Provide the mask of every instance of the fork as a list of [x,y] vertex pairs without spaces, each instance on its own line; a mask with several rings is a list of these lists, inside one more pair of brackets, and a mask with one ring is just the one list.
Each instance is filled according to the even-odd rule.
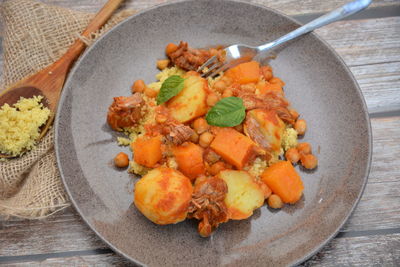
[[216,56],[213,56],[198,68],[198,72],[202,74],[202,77],[214,77],[220,73],[241,63],[252,60],[256,56],[260,56],[265,55],[267,51],[270,51],[274,48],[288,41],[326,25],[339,20],[356,13],[364,9],[369,6],[372,0],[357,0],[346,4],[314,20],[279,38],[271,42],[255,47],[242,44],[238,44],[232,45],[224,49],[225,57],[224,62],[220,62]]

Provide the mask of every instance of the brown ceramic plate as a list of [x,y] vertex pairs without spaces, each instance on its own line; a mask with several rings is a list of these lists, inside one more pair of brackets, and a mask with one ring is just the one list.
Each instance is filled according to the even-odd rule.
[[360,198],[368,175],[372,150],[370,125],[365,103],[356,81],[341,59],[327,44],[314,34],[302,37],[279,51],[276,59],[271,62],[276,75],[286,82],[285,88],[288,99],[307,121],[309,128],[304,140],[311,143],[319,159],[318,169],[310,172],[299,170],[305,184],[304,196],[300,202],[293,206],[287,205],[280,211],[272,211],[265,206],[258,210],[250,219],[225,223],[209,238],[202,238],[197,234],[195,222],[187,221],[175,225],[159,226],[152,223],[141,215],[132,203],[133,198],[132,191],[136,178],[112,167],[111,161],[118,152],[129,149],[116,146],[116,135],[105,122],[107,110],[114,96],[129,95],[132,82],[139,78],[149,82],[154,81],[156,59],[163,58],[165,45],[170,42],[188,41],[193,47],[204,47],[212,45],[242,43],[253,45],[262,44],[294,29],[300,24],[273,10],[257,5],[239,2],[202,0],[182,2],[158,6],[135,15],[109,32],[91,47],[79,61],[71,73],[65,86],[56,121],[56,149],[63,180],[71,200],[84,220],[112,249],[138,264],[145,264],[150,266],[209,265],[273,266],[298,264],[313,255],[336,234],[349,216]]

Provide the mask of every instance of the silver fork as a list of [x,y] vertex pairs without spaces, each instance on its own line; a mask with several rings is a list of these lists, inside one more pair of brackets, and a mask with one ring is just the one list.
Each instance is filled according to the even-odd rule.
[[224,49],[226,54],[224,62],[220,62],[216,56],[212,57],[199,67],[198,72],[202,74],[203,77],[214,77],[220,73],[240,63],[252,60],[256,55],[261,56],[276,47],[288,41],[326,25],[339,20],[356,13],[364,9],[369,6],[372,0],[357,0],[346,4],[308,23],[285,35],[273,41],[260,46],[254,47],[242,44],[238,44],[232,45]]

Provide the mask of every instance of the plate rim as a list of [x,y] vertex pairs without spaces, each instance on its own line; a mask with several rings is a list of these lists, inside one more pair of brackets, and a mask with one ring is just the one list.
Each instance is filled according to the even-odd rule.
[[[323,44],[337,59],[351,79],[356,89],[357,94],[361,101],[362,107],[367,125],[368,151],[368,158],[366,168],[363,177],[363,182],[360,190],[351,208],[348,210],[346,215],[336,229],[323,241],[313,249],[307,253],[301,258],[299,258],[289,264],[291,267],[302,263],[309,259],[325,247],[329,242],[333,240],[343,226],[348,220],[358,205],[363,194],[368,180],[372,164],[373,144],[373,138],[370,117],[366,101],[358,83],[353,74],[343,59],[324,39],[314,32],[309,33]],[[116,247],[99,233],[88,221],[76,202],[73,197],[69,187],[68,187],[60,159],[60,155],[58,143],[60,138],[58,133],[59,131],[59,116],[63,102],[68,91],[63,89],[58,103],[54,125],[55,130],[54,135],[54,145],[56,156],[56,161],[64,187],[73,206],[81,218],[90,229],[110,248],[116,253],[122,256],[126,259],[136,264],[145,266],[146,264],[139,261],[127,255]],[[115,31],[120,27],[134,18],[152,10],[172,5],[178,5],[185,2],[194,2],[198,1],[213,2],[212,0],[172,0],[172,1],[155,5],[141,10],[125,19],[101,36],[82,53],[69,72],[63,88],[68,88],[73,76],[81,62],[90,51],[95,48],[98,43],[108,35]],[[242,0],[218,0],[221,2],[234,2],[257,7],[279,15],[299,26],[304,25],[297,20],[277,10],[261,4]]]

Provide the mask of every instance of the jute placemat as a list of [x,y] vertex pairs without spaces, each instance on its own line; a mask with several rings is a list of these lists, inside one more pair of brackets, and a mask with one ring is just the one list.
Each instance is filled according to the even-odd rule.
[[[57,60],[63,54],[79,35],[94,15],[86,13],[48,5],[32,0],[7,0],[0,4],[0,16],[3,26],[3,45],[4,59],[2,76],[0,80],[0,91],[23,78],[33,74]],[[35,149],[18,158],[0,162],[0,215],[28,218],[42,218],[69,206],[69,201],[64,189],[56,163],[54,148],[54,133],[52,129],[38,144]],[[118,23],[134,13],[134,10],[125,10],[115,14],[101,30],[93,34],[92,38],[83,40],[89,45],[98,37]]]

